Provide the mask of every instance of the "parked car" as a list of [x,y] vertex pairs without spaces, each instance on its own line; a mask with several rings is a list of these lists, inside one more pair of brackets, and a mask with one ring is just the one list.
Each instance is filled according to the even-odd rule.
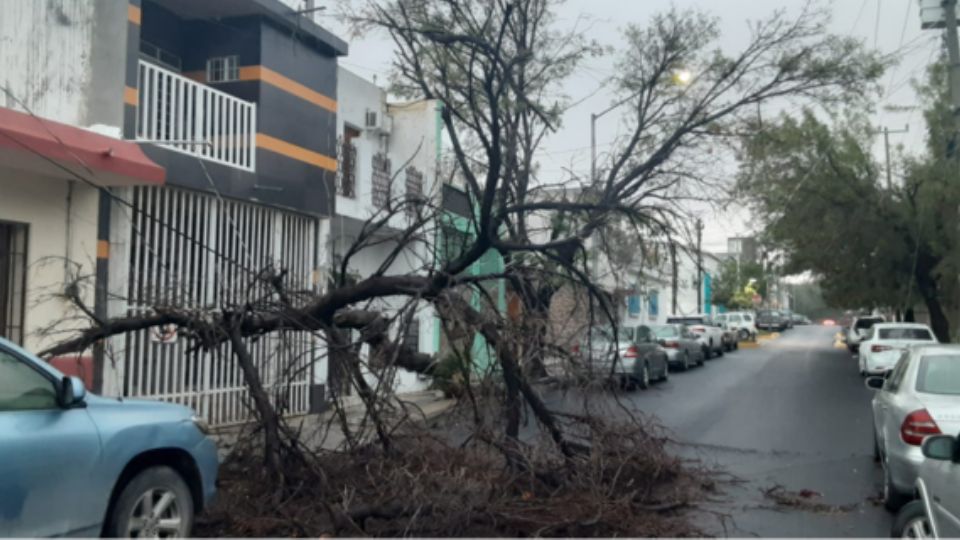
[[921,445],[926,436],[960,432],[960,345],[934,345],[919,347],[909,347],[886,377],[869,377],[866,381],[867,387],[878,390],[872,401],[874,428],[875,457],[882,463],[884,474],[884,498],[887,509],[896,510],[909,499],[914,490],[918,470],[923,460]]
[[867,334],[874,324],[885,322],[885,319],[881,316],[859,316],[852,319],[849,326],[846,328],[844,337],[848,350],[852,353],[858,352],[860,343]]
[[194,517],[214,498],[218,464],[217,450],[204,425],[187,407],[151,401],[110,399],[87,393],[80,378],[68,377],[11,342],[0,338],[0,480],[0,536],[27,537],[54,536],[190,536]]
[[665,350],[670,366],[682,371],[687,371],[692,365],[703,366],[705,357],[703,349],[697,336],[693,335],[685,325],[679,324],[668,324],[664,325],[654,325],[650,327],[659,345]]
[[794,326],[811,325],[811,320],[807,317],[801,314],[794,313],[792,316],[792,321]]
[[859,346],[859,370],[861,375],[880,375],[893,368],[900,357],[909,345],[929,345],[938,343],[932,331],[927,325],[916,323],[879,323],[872,326],[869,333],[861,342]]
[[757,333],[757,329],[753,315],[748,312],[730,312],[723,315],[723,321],[729,329],[733,330],[737,336],[738,340],[743,341],[756,339]]
[[960,444],[957,437],[946,435],[928,436],[922,444],[921,449],[924,459],[920,467],[916,484],[917,500],[912,501],[902,508],[895,518],[891,535],[900,538],[956,538],[960,537]]
[[709,315],[700,314],[691,316],[674,316],[668,317],[666,322],[669,324],[684,324],[689,328],[690,332],[697,336],[704,351],[705,358],[708,359],[715,355],[722,356],[724,352],[724,330],[719,324],[714,322]]
[[756,318],[756,327],[761,330],[775,331],[783,331],[787,329],[786,321],[783,315],[780,311],[771,309],[762,309],[757,311]]
[[624,388],[631,389],[638,387],[644,389],[648,388],[653,381],[666,381],[669,377],[669,366],[666,353],[657,343],[649,327],[645,326],[620,328],[615,340],[613,330],[607,327],[594,328],[583,341],[578,349],[587,361],[587,365],[594,375],[605,377],[609,375],[618,380]]
[[793,312],[788,309],[786,310],[781,310],[781,315],[784,321],[785,329],[791,329],[794,327]]

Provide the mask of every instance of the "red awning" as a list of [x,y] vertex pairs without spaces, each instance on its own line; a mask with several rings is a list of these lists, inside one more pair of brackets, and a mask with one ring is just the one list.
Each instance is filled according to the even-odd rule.
[[100,186],[161,185],[165,180],[165,169],[148,158],[137,144],[27,114],[7,108],[0,107],[0,167],[24,170],[58,178],[75,179],[65,168]]

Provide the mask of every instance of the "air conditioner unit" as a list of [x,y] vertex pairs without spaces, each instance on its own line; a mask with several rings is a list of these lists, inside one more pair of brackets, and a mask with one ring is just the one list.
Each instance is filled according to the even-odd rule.
[[365,129],[383,134],[388,134],[391,132],[392,124],[392,119],[390,116],[382,114],[379,111],[367,109],[365,115],[365,121],[364,125]]

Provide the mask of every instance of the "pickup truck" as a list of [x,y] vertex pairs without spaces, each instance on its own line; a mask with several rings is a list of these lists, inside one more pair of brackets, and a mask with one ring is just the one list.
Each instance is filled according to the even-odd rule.
[[708,359],[714,356],[722,356],[725,348],[725,329],[718,323],[714,322],[709,315],[693,315],[691,316],[672,316],[667,318],[667,324],[682,324],[687,325],[690,331],[696,336],[698,341],[703,349],[704,357]]

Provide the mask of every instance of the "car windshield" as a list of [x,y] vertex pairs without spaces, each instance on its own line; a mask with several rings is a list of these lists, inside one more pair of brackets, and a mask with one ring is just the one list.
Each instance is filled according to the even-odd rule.
[[855,328],[859,330],[864,330],[872,328],[873,325],[878,323],[883,322],[882,319],[874,318],[869,318],[865,319],[858,319],[855,324]]
[[747,322],[751,322],[752,320],[752,319],[751,315],[747,314],[744,314],[743,317],[743,321]]
[[931,355],[922,357],[918,369],[916,388],[917,392],[933,394],[954,395],[960,395],[960,355]]
[[738,315],[729,315],[726,319],[730,322],[740,322],[742,318]]
[[655,326],[651,327],[654,334],[659,338],[663,338],[676,337],[679,335],[678,328],[675,326],[669,325],[664,326]]
[[921,340],[934,341],[934,338],[929,330],[923,328],[907,327],[901,327],[899,328],[883,328],[879,329],[879,338],[887,340]]

